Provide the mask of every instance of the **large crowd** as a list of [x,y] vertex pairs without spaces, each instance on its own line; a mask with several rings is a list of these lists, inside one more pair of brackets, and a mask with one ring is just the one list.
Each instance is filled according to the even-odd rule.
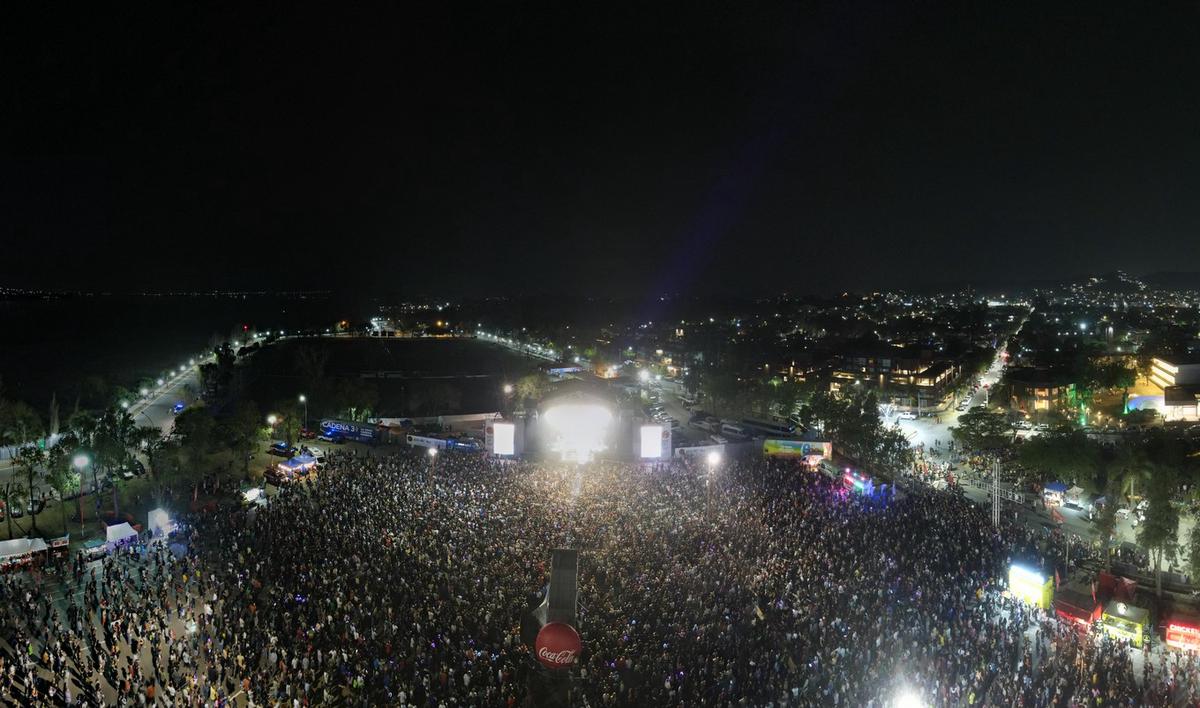
[[571,673],[571,706],[888,706],[907,696],[929,706],[1085,706],[1194,705],[1200,697],[1195,662],[1177,657],[1136,671],[1129,650],[1116,641],[1081,635],[1003,592],[1005,571],[1016,557],[1036,563],[1041,550],[1033,532],[1016,527],[995,529],[986,514],[951,492],[920,490],[863,497],[797,464],[762,460],[644,465],[598,461],[586,465],[496,461],[475,455],[335,456],[314,480],[286,488],[261,509],[232,504],[205,517],[187,518],[171,543],[151,543],[90,564],[77,557],[53,574],[12,573],[0,578],[0,702],[9,705],[384,705],[426,707],[526,705],[531,681],[542,671],[522,640],[522,620],[547,583],[551,548],[579,550],[579,627],[585,649]]

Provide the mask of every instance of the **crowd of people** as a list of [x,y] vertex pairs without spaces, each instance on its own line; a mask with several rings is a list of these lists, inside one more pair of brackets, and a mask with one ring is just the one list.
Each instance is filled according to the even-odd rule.
[[660,464],[512,462],[465,454],[421,455],[404,452],[370,457],[335,455],[315,479],[285,488],[261,509],[232,502],[214,514],[187,519],[170,543],[152,543],[91,564],[78,557],[54,576],[13,573],[0,578],[0,702],[11,705],[385,705],[425,707],[526,705],[531,685],[543,671],[524,642],[521,623],[547,584],[551,548],[578,549],[580,660],[571,670],[571,706],[888,706],[908,697],[928,706],[1048,706],[1195,705],[1197,664],[1177,659],[1135,671],[1130,651],[1117,641],[1079,634],[1004,592],[1007,567],[1017,557],[1036,564],[1042,550],[1032,532],[1014,526],[995,529],[986,514],[956,494],[929,489],[864,497],[796,463],[762,460]]

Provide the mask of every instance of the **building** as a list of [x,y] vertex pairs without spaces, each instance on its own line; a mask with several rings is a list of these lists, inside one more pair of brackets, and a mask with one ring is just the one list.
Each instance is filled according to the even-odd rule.
[[1151,362],[1150,381],[1165,391],[1169,386],[1194,385],[1200,385],[1200,358],[1193,356],[1165,356],[1152,358]]
[[933,359],[929,351],[912,354],[897,348],[881,347],[878,351],[844,354],[839,357],[832,373],[832,390],[838,391],[849,385],[873,386],[886,393],[886,397],[899,405],[924,408],[935,408],[942,403],[960,372],[959,363],[943,359]]
[[1162,413],[1165,421],[1184,421],[1200,419],[1200,385],[1174,385],[1165,387],[1164,392]]
[[1027,412],[1052,410],[1064,402],[1071,393],[1074,385],[1067,372],[1048,368],[1036,367],[1013,367],[1005,371],[1004,382],[1014,406]]

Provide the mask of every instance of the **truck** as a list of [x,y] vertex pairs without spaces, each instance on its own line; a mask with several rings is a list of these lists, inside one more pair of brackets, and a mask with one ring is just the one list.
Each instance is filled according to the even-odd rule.
[[382,441],[384,433],[376,424],[334,420],[321,420],[322,438],[337,442],[356,442],[370,444],[376,444]]

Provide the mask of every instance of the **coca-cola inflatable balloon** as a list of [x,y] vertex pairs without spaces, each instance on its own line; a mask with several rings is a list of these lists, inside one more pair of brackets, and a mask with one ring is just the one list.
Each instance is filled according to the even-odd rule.
[[578,658],[581,650],[581,640],[577,631],[570,625],[560,622],[550,622],[543,626],[536,636],[535,645],[535,653],[539,661],[546,667],[550,669],[566,669],[573,665]]

